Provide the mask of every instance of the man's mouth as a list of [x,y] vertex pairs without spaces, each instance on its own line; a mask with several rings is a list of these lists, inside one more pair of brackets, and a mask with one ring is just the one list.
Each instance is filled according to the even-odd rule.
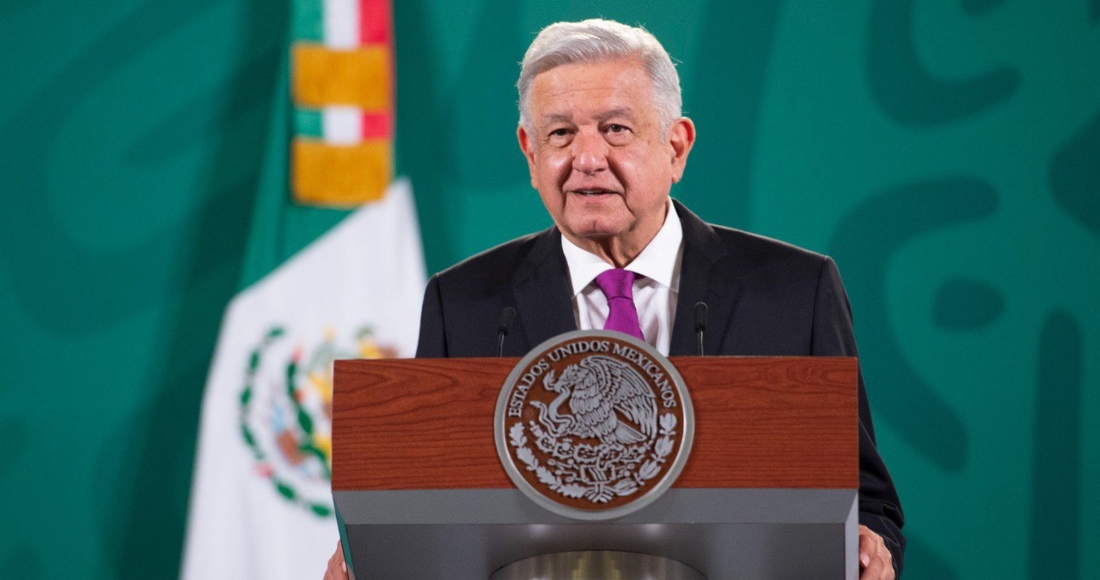
[[614,194],[614,192],[608,190],[598,189],[580,189],[576,190],[573,190],[572,193],[583,196],[588,197],[603,195]]

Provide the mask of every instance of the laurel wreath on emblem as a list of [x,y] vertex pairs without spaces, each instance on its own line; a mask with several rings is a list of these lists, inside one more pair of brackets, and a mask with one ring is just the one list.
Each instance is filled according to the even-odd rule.
[[509,437],[517,458],[525,464],[527,470],[536,473],[539,481],[563,496],[576,499],[584,498],[594,503],[608,503],[613,497],[632,495],[660,472],[660,465],[666,462],[674,447],[673,438],[676,434],[677,418],[674,413],[665,413],[659,418],[660,436],[652,446],[651,453],[648,445],[601,444],[596,446],[575,442],[572,437],[556,437],[532,421],[528,422],[537,447],[552,456],[545,466],[541,464],[529,446],[523,423],[517,423],[510,428]]
[[[267,458],[265,451],[258,443],[248,421],[254,388],[255,376],[261,365],[263,353],[271,344],[285,333],[283,327],[275,326],[268,331],[259,345],[254,348],[250,354],[245,384],[240,397],[239,422],[242,436],[257,462],[265,462]],[[325,517],[332,515],[332,505],[310,501],[302,497],[291,484],[280,478],[277,473],[271,473],[270,479],[277,492],[286,499],[309,510],[318,516]],[[312,433],[313,420],[295,397],[297,368],[297,363],[293,361],[288,364],[286,371],[288,395],[296,413],[299,427],[307,434]],[[314,446],[308,443],[302,443],[299,451],[316,457],[320,460],[326,481],[331,478],[325,455]]]

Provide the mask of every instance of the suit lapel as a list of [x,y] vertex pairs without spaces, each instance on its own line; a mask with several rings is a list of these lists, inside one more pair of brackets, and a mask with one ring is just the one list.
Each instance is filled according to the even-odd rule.
[[694,306],[701,301],[708,305],[707,328],[704,340],[705,355],[720,354],[725,337],[732,333],[731,316],[738,287],[737,272],[726,246],[712,228],[674,199],[674,206],[682,222],[684,238],[678,301],[670,344],[670,355],[699,355],[695,327]]
[[[683,226],[684,243],[678,301],[670,344],[670,355],[697,355],[698,351],[695,329],[694,305],[702,301],[708,305],[707,329],[704,347],[707,355],[720,354],[725,338],[731,334],[731,317],[738,288],[737,269],[725,245],[712,228],[674,199],[674,205]],[[568,267],[561,249],[560,233],[553,227],[541,233],[514,278],[514,297],[518,315],[516,325],[522,329],[527,341],[523,353],[553,336],[576,329]]]
[[561,248],[560,233],[553,227],[538,236],[537,240],[514,278],[514,296],[518,313],[517,323],[525,333],[528,343],[524,349],[524,353],[553,336],[576,329],[571,296],[571,286],[567,263]]

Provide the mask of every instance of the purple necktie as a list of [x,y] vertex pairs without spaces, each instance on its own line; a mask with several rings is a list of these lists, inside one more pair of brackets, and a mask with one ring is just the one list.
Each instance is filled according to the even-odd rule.
[[609,312],[604,329],[622,332],[644,341],[644,337],[641,331],[636,307],[633,301],[632,286],[635,274],[629,271],[621,269],[610,269],[597,276],[595,280],[597,285],[607,297]]

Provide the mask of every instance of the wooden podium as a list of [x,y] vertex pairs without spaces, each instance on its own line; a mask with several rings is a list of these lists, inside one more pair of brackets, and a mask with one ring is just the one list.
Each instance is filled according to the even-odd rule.
[[501,465],[494,442],[494,414],[501,387],[518,358],[337,360],[335,371],[332,489],[346,550],[359,580],[485,580],[501,567],[532,556],[586,550],[608,550],[661,556],[689,566],[711,580],[785,578],[858,578],[858,475],[857,362],[852,358],[802,357],[669,357],[688,387],[695,411],[695,437],[690,456],[674,486],[649,506],[616,520],[589,523],[557,515],[533,503],[515,488]]

